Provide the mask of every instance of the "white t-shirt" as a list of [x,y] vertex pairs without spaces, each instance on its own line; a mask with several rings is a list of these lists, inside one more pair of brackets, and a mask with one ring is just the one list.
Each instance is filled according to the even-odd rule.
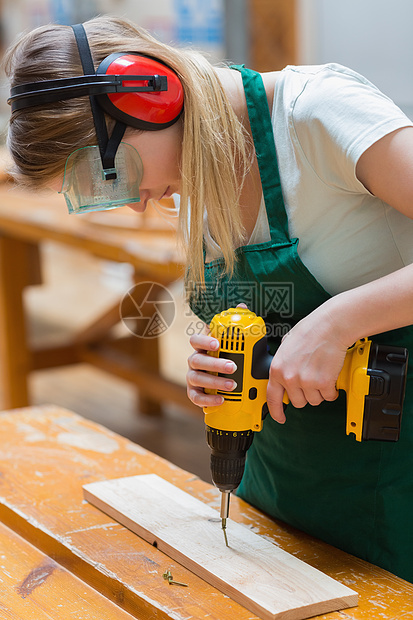
[[[275,86],[272,121],[284,200],[288,217],[290,236],[299,238],[298,252],[302,261],[327,291],[332,294],[360,285],[396,270],[413,262],[413,221],[372,195],[358,180],[355,172],[358,159],[369,146],[392,131],[413,124],[395,104],[366,79],[352,70],[336,64],[314,66],[288,66],[280,74]],[[269,230],[263,200],[256,225],[248,243],[259,243],[269,239]],[[206,231],[207,252],[208,258],[215,258],[220,251]]]

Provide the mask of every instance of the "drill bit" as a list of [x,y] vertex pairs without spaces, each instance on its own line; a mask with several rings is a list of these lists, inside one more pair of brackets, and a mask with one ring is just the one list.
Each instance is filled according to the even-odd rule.
[[226,522],[228,517],[229,511],[230,495],[230,491],[221,491],[221,509],[220,513],[223,533],[224,533],[224,537],[226,546],[229,547],[226,530]]

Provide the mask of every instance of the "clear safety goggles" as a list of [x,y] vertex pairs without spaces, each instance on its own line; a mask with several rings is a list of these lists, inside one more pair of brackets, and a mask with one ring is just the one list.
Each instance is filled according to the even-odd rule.
[[69,156],[66,162],[61,192],[64,196],[70,213],[84,213],[96,211],[113,209],[131,203],[140,202],[139,188],[143,177],[143,165],[139,154],[132,145],[121,142],[116,152],[113,169],[103,170],[100,151],[98,146],[91,146],[78,149]]

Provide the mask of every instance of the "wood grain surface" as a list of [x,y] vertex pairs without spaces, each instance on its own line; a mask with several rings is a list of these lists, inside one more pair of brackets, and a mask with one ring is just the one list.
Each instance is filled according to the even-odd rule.
[[218,512],[154,474],[149,474],[94,483],[84,486],[84,497],[90,502],[196,574],[265,620],[285,619],[302,620],[323,612],[333,611],[357,605],[357,594],[353,591],[301,561],[243,526],[229,519],[227,529],[229,548],[225,546]]
[[0,617],[5,620],[20,620],[24,619],[43,620],[67,620],[71,617],[75,620],[133,620],[133,616],[123,611],[116,605],[87,585],[52,559],[41,552],[4,525],[0,524]]
[[[89,483],[116,478],[154,473],[216,510],[220,504],[219,492],[209,484],[124,438],[67,410],[52,405],[0,413],[0,521],[84,582],[139,620],[255,620],[257,616],[84,500],[82,486]],[[279,522],[274,521],[235,496],[231,502],[231,518],[289,553],[359,593],[359,606],[318,616],[319,620],[413,620],[413,585],[379,568],[353,557]],[[175,580],[189,584],[186,588],[169,586],[162,576],[169,569]],[[37,617],[20,615],[19,620]]]

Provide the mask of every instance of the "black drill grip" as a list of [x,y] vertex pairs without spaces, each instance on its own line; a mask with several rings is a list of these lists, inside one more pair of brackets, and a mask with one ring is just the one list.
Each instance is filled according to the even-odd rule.
[[406,378],[408,359],[408,352],[406,348],[378,344],[373,342],[370,351],[367,373],[370,377],[370,386],[369,393],[365,398],[363,427],[362,440],[398,441],[400,434],[403,405],[405,393]]
[[211,474],[214,485],[221,491],[233,491],[239,486],[244,472],[246,456],[247,451],[250,447],[253,441],[254,434],[252,430],[240,431],[224,431],[206,426],[206,432],[207,442],[211,450]]

